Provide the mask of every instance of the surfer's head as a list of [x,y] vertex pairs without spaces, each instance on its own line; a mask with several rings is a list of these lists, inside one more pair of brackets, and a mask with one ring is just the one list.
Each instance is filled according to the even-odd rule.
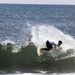
[[62,41],[60,39],[58,42],[58,45],[61,45],[62,43]]

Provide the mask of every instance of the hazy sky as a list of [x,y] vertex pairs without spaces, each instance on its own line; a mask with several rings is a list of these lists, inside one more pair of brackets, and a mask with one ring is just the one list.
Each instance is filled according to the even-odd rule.
[[15,3],[24,4],[71,4],[75,5],[75,0],[0,0],[0,3],[14,3],[17,4]]

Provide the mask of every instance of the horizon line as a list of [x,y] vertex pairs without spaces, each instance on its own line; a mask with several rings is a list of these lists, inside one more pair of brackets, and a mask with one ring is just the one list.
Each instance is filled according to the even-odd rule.
[[27,3],[29,4],[25,3],[27,4],[23,3],[0,3],[1,4],[19,4],[23,5],[21,4],[26,5],[75,5],[75,4],[41,4],[43,3],[39,4]]

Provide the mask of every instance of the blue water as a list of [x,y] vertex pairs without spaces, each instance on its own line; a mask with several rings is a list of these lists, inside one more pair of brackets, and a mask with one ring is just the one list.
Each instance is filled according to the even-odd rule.
[[66,33],[71,35],[71,36],[75,37],[74,30],[75,32],[75,23],[74,18],[75,20],[75,13],[74,15],[75,11],[75,6],[64,6],[60,5],[62,6],[57,5],[59,6],[55,5],[0,5],[0,40],[1,42],[9,38],[9,39],[20,43],[21,42],[22,42],[26,41],[29,36],[33,36],[31,34],[31,27],[33,26],[37,26],[42,24],[47,25],[47,24],[50,25],[54,26]]
[[[0,63],[1,61],[0,69],[0,73],[6,73],[4,74],[12,73],[10,74],[17,73],[31,73],[34,75],[33,73],[47,73],[47,74],[49,73],[53,75],[56,73],[61,75],[62,73],[73,74],[75,73],[75,67],[74,69],[75,61],[75,6],[73,5],[33,5],[15,4],[0,4],[0,44]],[[37,52],[36,54],[37,47],[41,45],[45,45],[45,41],[49,39],[50,41],[50,39],[57,40],[57,42],[60,38],[63,42],[63,43],[62,47],[64,49],[60,52],[55,52],[49,53],[45,55],[45,53],[42,57],[38,57]],[[27,46],[24,44],[28,41],[29,37],[31,38],[32,42],[32,44],[30,44]],[[6,45],[4,44],[9,43]],[[38,61],[39,59],[39,63]],[[13,53],[14,52],[16,53]]]

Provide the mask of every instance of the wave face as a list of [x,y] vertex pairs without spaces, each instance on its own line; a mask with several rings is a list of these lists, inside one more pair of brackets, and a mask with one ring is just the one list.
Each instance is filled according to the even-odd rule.
[[39,57],[37,54],[37,47],[33,44],[35,43],[30,42],[32,43],[26,44],[28,45],[24,44],[13,44],[9,43],[5,44],[0,44],[0,69],[3,70],[7,69],[7,70],[11,69],[9,70],[22,70],[22,71],[24,70],[29,71],[29,69],[31,73],[31,71],[34,72],[40,72],[38,71],[43,70],[49,72],[62,72],[66,70],[66,72],[74,71],[75,67],[74,64],[75,66],[75,53],[73,49],[70,49],[65,52],[59,51],[53,51],[53,50],[49,52],[43,52],[43,55]]

